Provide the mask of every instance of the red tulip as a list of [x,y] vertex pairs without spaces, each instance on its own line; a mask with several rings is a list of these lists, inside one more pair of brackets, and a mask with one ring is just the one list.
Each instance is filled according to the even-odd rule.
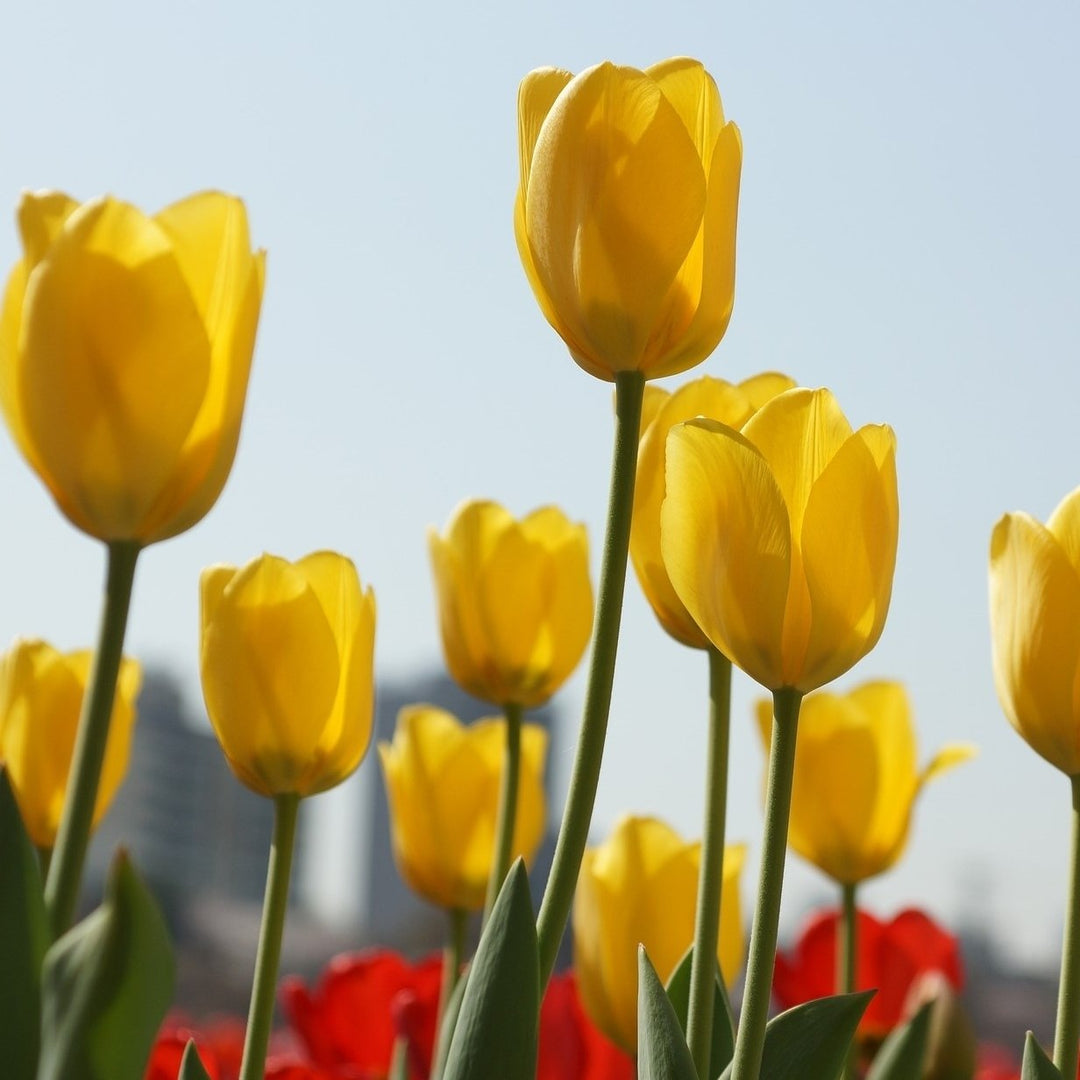
[[[958,940],[920,911],[907,908],[885,924],[863,910],[858,912],[858,957],[856,989],[877,989],[858,1028],[861,1036],[881,1038],[899,1023],[905,998],[914,979],[927,971],[940,971],[958,991],[963,985],[963,973]],[[830,909],[811,916],[791,954],[776,954],[773,989],[775,999],[782,1009],[836,993],[836,960],[838,912]]]
[[1021,1070],[1014,1057],[1009,1051],[1002,1047],[994,1044],[986,1044],[979,1047],[974,1080],[1021,1080]]
[[537,1080],[633,1080],[636,1072],[632,1058],[608,1040],[591,1022],[582,1008],[573,971],[553,977],[548,987],[540,1013],[539,1050]]

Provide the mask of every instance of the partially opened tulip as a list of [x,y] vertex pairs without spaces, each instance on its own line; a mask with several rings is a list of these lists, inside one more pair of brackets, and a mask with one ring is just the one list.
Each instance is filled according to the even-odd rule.
[[74,526],[104,541],[130,541],[144,545],[176,535],[198,522],[214,504],[228,478],[237,446],[263,288],[264,255],[251,252],[245,209],[241,200],[212,191],[193,195],[151,216],[109,196],[81,204],[57,191],[23,195],[18,216],[24,253],[9,277],[0,318],[0,404],[16,444]]
[[[20,639],[0,659],[0,760],[7,771],[23,821],[33,843],[44,850],[53,848],[65,798],[80,713],[92,658],[90,651],[62,653],[42,640]],[[136,660],[122,660],[101,776],[91,823],[96,826],[107,811],[127,771],[136,712],[135,702],[141,683],[141,671]]]
[[[701,844],[685,841],[666,824],[652,818],[624,817],[604,843],[585,852],[573,908],[574,963],[583,1005],[598,1029],[631,1054],[637,1047],[637,947],[643,943],[660,979],[666,981],[693,942]],[[728,846],[723,861],[723,897],[716,955],[726,982],[732,984],[742,965],[744,949],[738,883],[745,852],[742,846]]]
[[716,84],[698,61],[675,57],[642,71],[605,62],[577,75],[551,68],[534,71],[522,81],[518,96],[520,180],[515,209],[515,233],[523,266],[543,313],[578,362],[588,373],[611,381],[618,372],[636,371],[651,379],[673,374],[697,365],[713,351],[727,328],[733,306],[736,224],[742,152],[739,130],[725,119]]
[[[948,743],[920,769],[910,703],[902,683],[881,681],[863,684],[845,695],[819,691],[802,701],[798,731],[789,838],[790,847],[838,883],[851,886],[886,871],[899,859],[906,845],[915,802],[927,782],[975,754],[974,746]],[[766,750],[770,747],[772,730],[772,701],[762,700],[757,705],[758,726]]]
[[709,641],[770,691],[788,687],[803,694],[837,678],[871,650],[881,634],[889,606],[898,535],[898,514],[894,433],[884,424],[853,430],[829,390],[794,389],[769,400],[739,431],[708,420],[695,420],[673,428],[668,438],[666,492],[662,513],[662,553],[675,592]]
[[294,563],[266,554],[242,567],[216,566],[204,571],[201,580],[201,674],[208,715],[231,768],[248,787],[264,796],[312,795],[337,785],[354,771],[367,749],[372,731],[375,600],[371,589],[364,590],[352,561],[339,554],[325,551],[311,554]]
[[469,500],[458,507],[443,534],[429,529],[429,546],[438,599],[440,625],[444,654],[451,674],[464,690],[501,707],[511,704],[528,708],[543,704],[573,672],[586,648],[592,628],[593,602],[588,563],[588,546],[584,526],[572,523],[555,507],[540,508],[519,521],[493,501]]
[[[497,811],[506,740],[506,721],[496,717],[465,726],[443,709],[419,704],[401,711],[392,743],[378,744],[389,798],[393,852],[404,880],[421,896],[448,909],[476,910],[483,906],[495,851]],[[539,725],[523,724],[521,732],[521,767],[511,853],[531,861],[545,833],[546,813],[543,780],[548,735]]]
[[698,417],[706,417],[740,430],[758,408],[777,395],[796,386],[794,380],[777,373],[764,373],[736,385],[707,375],[692,381],[669,393],[655,387],[647,388],[648,422],[644,427],[639,449],[630,544],[630,556],[643,591],[662,627],[678,641],[693,648],[708,649],[711,643],[689,614],[672,586],[663,561],[661,546],[661,510],[666,491],[667,436],[676,424]]

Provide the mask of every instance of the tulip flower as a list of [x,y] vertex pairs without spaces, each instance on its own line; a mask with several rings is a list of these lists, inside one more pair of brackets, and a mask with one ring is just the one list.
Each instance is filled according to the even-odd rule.
[[1070,777],[1080,776],[1080,699],[1074,689],[1080,676],[1080,511],[1080,487],[1062,500],[1045,526],[1023,512],[1006,514],[993,530],[990,555],[990,610],[994,678],[999,700],[1012,726],[1038,754]]
[[669,393],[655,387],[647,387],[648,423],[644,425],[639,450],[630,541],[630,556],[643,591],[662,627],[678,641],[693,648],[708,649],[711,644],[686,610],[671,584],[663,561],[661,549],[661,510],[666,491],[665,481],[667,436],[675,424],[702,416],[739,430],[766,401],[795,386],[794,380],[776,373],[764,373],[736,385],[706,375]]
[[593,604],[588,565],[588,548],[584,525],[571,523],[557,507],[542,507],[518,522],[501,505],[473,499],[459,506],[443,534],[429,529],[429,546],[437,593],[443,649],[451,675],[469,693],[500,706],[514,704],[528,708],[543,704],[574,671],[587,645],[592,627]]
[[[582,1001],[594,1024],[615,1043],[632,1054],[637,1048],[637,947],[643,943],[661,981],[666,981],[693,942],[701,844],[684,842],[669,826],[653,818],[624,817],[604,844],[585,851],[573,909],[574,958]],[[742,966],[744,946],[737,884],[745,852],[741,846],[728,846],[723,863],[723,901],[717,955],[725,979],[730,985]]]
[[[920,770],[917,765],[915,733],[908,696],[900,682],[869,682],[844,695],[821,691],[802,700],[798,732],[789,837],[791,848],[840,884],[853,885],[884,872],[898,860],[906,845],[914,803],[927,782],[974,755],[976,749],[966,744],[947,744]],[[758,727],[767,752],[771,743],[772,701],[762,700],[757,703]]]
[[[941,973],[957,991],[963,989],[964,979],[959,940],[918,909],[905,909],[885,923],[861,908],[857,915],[860,946],[856,979],[856,989],[876,989],[859,1025],[859,1036],[874,1041],[880,1040],[902,1021],[905,1002],[919,975],[934,971]],[[836,946],[841,916],[836,910],[817,912],[806,922],[792,951],[776,953],[773,992],[777,1003],[782,1010],[837,992]]]
[[[400,711],[393,742],[378,744],[388,791],[393,849],[400,872],[411,888],[428,900],[449,909],[477,910],[483,906],[495,848],[497,810],[507,728],[502,718],[489,718],[465,727],[452,714],[433,706],[417,705]],[[544,835],[546,816],[543,779],[548,734],[536,724],[522,726],[520,782],[518,788],[512,853],[531,862]]]
[[722,338],[733,307],[736,223],[742,151],[738,128],[725,120],[716,84],[698,61],[676,57],[642,71],[605,62],[576,75],[550,68],[533,71],[522,82],[518,96],[520,181],[515,208],[515,232],[522,263],[542,312],[586,372],[610,381],[618,372],[635,371],[654,379],[686,370],[706,359]]
[[363,590],[352,561],[334,552],[317,552],[294,563],[266,554],[242,567],[216,566],[204,571],[201,578],[201,668],[203,688],[210,720],[231,768],[249,788],[268,797],[289,794],[308,796],[335,786],[354,771],[367,749],[372,729],[375,602],[371,589]]
[[569,970],[552,978],[542,1003],[539,1024],[539,1049],[536,1080],[633,1080],[636,1073],[633,1059],[601,1033],[590,1020],[582,1005],[575,972]]
[[[53,848],[66,794],[79,717],[92,659],[89,650],[63,654],[42,640],[18,639],[0,660],[0,758],[8,774],[23,821],[33,843],[44,850]],[[107,811],[126,774],[136,713],[135,702],[141,683],[141,670],[136,660],[122,660],[101,777],[91,821],[95,827]]]
[[675,427],[668,436],[666,492],[662,513],[663,560],[677,596],[709,641],[768,690],[791,688],[803,694],[843,674],[877,644],[890,601],[898,531],[894,433],[888,426],[865,426],[854,433],[829,390],[794,389],[767,401],[739,432],[709,420],[695,420]]
[[71,523],[103,541],[131,541],[143,546],[176,535],[198,522],[215,503],[227,479],[236,451],[263,288],[264,255],[251,252],[245,210],[240,200],[213,191],[193,195],[150,217],[130,205],[107,196],[82,204],[56,191],[24,195],[18,215],[24,253],[9,277],[0,315],[0,403],[15,442]]

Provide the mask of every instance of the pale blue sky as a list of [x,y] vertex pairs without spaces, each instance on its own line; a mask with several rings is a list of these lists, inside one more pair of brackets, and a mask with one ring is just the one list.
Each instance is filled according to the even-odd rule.
[[[519,267],[510,224],[517,169],[515,90],[526,71],[549,63],[577,70],[605,58],[641,66],[678,53],[698,56],[712,72],[745,143],[735,315],[726,339],[700,372],[737,379],[769,367],[834,390],[853,423],[889,421],[898,431],[902,528],[892,615],[879,648],[847,678],[903,677],[915,702],[924,758],[945,740],[975,740],[983,755],[926,791],[908,855],[864,896],[879,912],[916,901],[948,920],[975,894],[987,917],[1026,960],[1053,957],[1064,894],[1068,785],[1009,730],[992,691],[986,610],[986,556],[991,526],[1004,510],[1023,508],[1042,518],[1080,481],[1078,330],[1080,11],[1073,3],[745,4],[639,3],[451,4],[113,3],[8,5],[0,38],[0,201],[13,209],[21,187],[58,186],[83,199],[107,190],[152,210],[203,186],[223,187],[246,198],[256,242],[269,250],[268,282],[244,431],[232,478],[218,506],[196,530],[143,556],[128,643],[133,654],[172,663],[196,689],[198,571],[213,561],[244,561],[264,549],[295,557],[319,546],[347,551],[379,595],[378,666],[394,674],[441,662],[424,534],[469,494],[498,498],[519,514],[550,501],[588,523],[597,565],[610,455],[610,388],[581,372],[539,314]],[[703,658],[667,639],[630,580],[608,752],[595,819],[601,834],[623,810],[659,813],[688,834],[699,831],[706,681]],[[0,642],[28,632],[70,648],[90,642],[96,625],[103,553],[65,523],[5,437],[0,439],[0,493],[7,523],[0,575]],[[730,834],[751,846],[744,893],[749,899],[756,875],[761,757],[749,712],[755,690],[741,678],[735,692]],[[826,887],[817,873],[792,861],[785,920]],[[0,266],[18,257],[14,227],[0,228]],[[562,695],[570,718],[580,705],[580,675]],[[567,775],[572,742],[565,738],[557,774]]]

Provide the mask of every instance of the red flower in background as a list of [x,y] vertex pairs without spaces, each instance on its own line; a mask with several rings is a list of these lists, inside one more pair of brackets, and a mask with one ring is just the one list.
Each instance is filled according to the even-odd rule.
[[1014,1056],[1005,1048],[992,1044],[987,1044],[979,1047],[978,1052],[976,1069],[974,1080],[1021,1080],[1021,1071]]
[[633,1059],[610,1041],[592,1024],[581,1005],[574,973],[570,971],[554,976],[549,985],[541,1008],[537,1080],[633,1080],[636,1074]]
[[[963,972],[958,940],[920,911],[907,908],[886,924],[861,909],[858,913],[858,957],[856,988],[877,990],[859,1026],[859,1035],[881,1037],[898,1024],[909,988],[918,975],[939,970],[958,991],[963,986]],[[813,999],[836,994],[836,953],[839,912],[830,909],[811,916],[791,954],[778,953],[775,959],[773,993],[776,1001],[783,1010]]]
[[282,982],[280,997],[285,1014],[300,1039],[312,1063],[327,1070],[346,1065],[374,1077],[385,1076],[390,1065],[395,1038],[399,1031],[409,1039],[411,1080],[426,1080],[431,1064],[442,969],[441,957],[433,956],[413,966],[390,950],[372,950],[333,958],[313,992],[294,976]]

